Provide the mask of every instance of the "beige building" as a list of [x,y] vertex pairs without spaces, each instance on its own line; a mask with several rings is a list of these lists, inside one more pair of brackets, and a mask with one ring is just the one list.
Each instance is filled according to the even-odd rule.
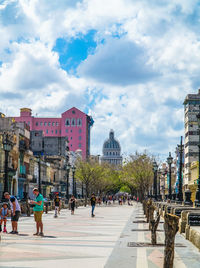
[[190,190],[192,194],[191,195],[191,199],[193,203],[196,198],[197,183],[199,182],[197,182],[199,175],[199,162],[197,161],[193,161],[191,164],[190,169],[191,177],[189,182],[188,187]]

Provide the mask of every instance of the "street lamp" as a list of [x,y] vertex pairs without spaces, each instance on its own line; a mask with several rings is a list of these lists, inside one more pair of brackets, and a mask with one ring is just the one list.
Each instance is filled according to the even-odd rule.
[[153,185],[153,191],[154,199],[157,200],[157,176],[158,166],[155,160],[153,163],[154,180]]
[[199,166],[199,172],[198,183],[198,187],[196,193],[196,195],[195,206],[199,207],[200,205],[200,106],[199,108],[199,112],[196,116],[197,118],[198,126],[199,130],[198,128],[199,134],[198,132],[199,136],[199,145],[198,143],[199,151],[199,160],[198,158],[199,163],[198,168]]
[[168,197],[171,201],[172,196],[172,192],[171,181],[171,166],[173,161],[173,157],[171,156],[171,152],[169,152],[169,155],[167,159],[167,162],[169,166],[169,186],[168,190],[169,189],[168,193]]
[[4,179],[4,190],[2,198],[2,202],[3,201],[5,200],[4,195],[4,193],[9,191],[9,187],[8,174],[8,163],[9,153],[12,149],[12,142],[10,141],[8,133],[4,133],[3,138],[3,148],[5,153],[5,157],[4,172],[5,172]]
[[160,186],[161,175],[161,171],[159,168],[158,175],[159,173],[158,180],[158,200],[162,200],[162,197],[160,191],[161,184]]
[[74,166],[72,166],[72,171],[73,185],[73,194],[76,198],[76,188],[75,175],[76,167]]
[[178,188],[178,192],[176,200],[177,201],[181,203],[183,202],[183,198],[182,185],[182,160],[183,150],[182,137],[181,135],[181,140],[180,145],[178,145],[179,161],[179,179]]
[[66,176],[67,174],[67,178],[66,191],[66,199],[68,202],[69,198],[69,178],[70,168],[71,166],[68,162],[66,165],[66,169],[67,173]]

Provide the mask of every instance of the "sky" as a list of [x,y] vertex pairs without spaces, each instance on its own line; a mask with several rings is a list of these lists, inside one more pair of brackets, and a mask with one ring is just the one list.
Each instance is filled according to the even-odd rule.
[[74,106],[92,116],[95,122],[91,134],[91,154],[101,154],[103,142],[108,136],[110,129],[114,129],[116,138],[120,141],[123,155],[126,156],[137,151],[141,152],[145,150],[166,159],[169,151],[173,154],[176,146],[180,141],[180,136],[184,134],[184,123],[183,102],[186,95],[190,93],[197,93],[200,83],[200,2],[195,0],[69,0],[0,0],[0,111],[8,116],[19,115],[20,107],[31,107],[34,115],[43,116],[60,116],[61,113]]

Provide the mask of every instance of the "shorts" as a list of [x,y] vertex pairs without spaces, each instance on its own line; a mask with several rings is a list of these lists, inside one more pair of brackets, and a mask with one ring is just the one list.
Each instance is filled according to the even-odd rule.
[[20,211],[15,211],[15,215],[13,217],[13,213],[11,213],[11,221],[18,222],[20,214]]
[[43,211],[34,211],[34,216],[35,222],[42,222],[42,217]]

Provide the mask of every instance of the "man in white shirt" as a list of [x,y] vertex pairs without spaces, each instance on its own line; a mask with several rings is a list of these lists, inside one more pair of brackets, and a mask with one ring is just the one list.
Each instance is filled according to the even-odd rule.
[[21,209],[18,201],[16,197],[15,196],[11,196],[8,192],[5,192],[4,195],[5,198],[9,200],[10,205],[11,209],[11,216],[12,228],[12,232],[11,230],[10,234],[18,234],[18,222],[21,211]]

